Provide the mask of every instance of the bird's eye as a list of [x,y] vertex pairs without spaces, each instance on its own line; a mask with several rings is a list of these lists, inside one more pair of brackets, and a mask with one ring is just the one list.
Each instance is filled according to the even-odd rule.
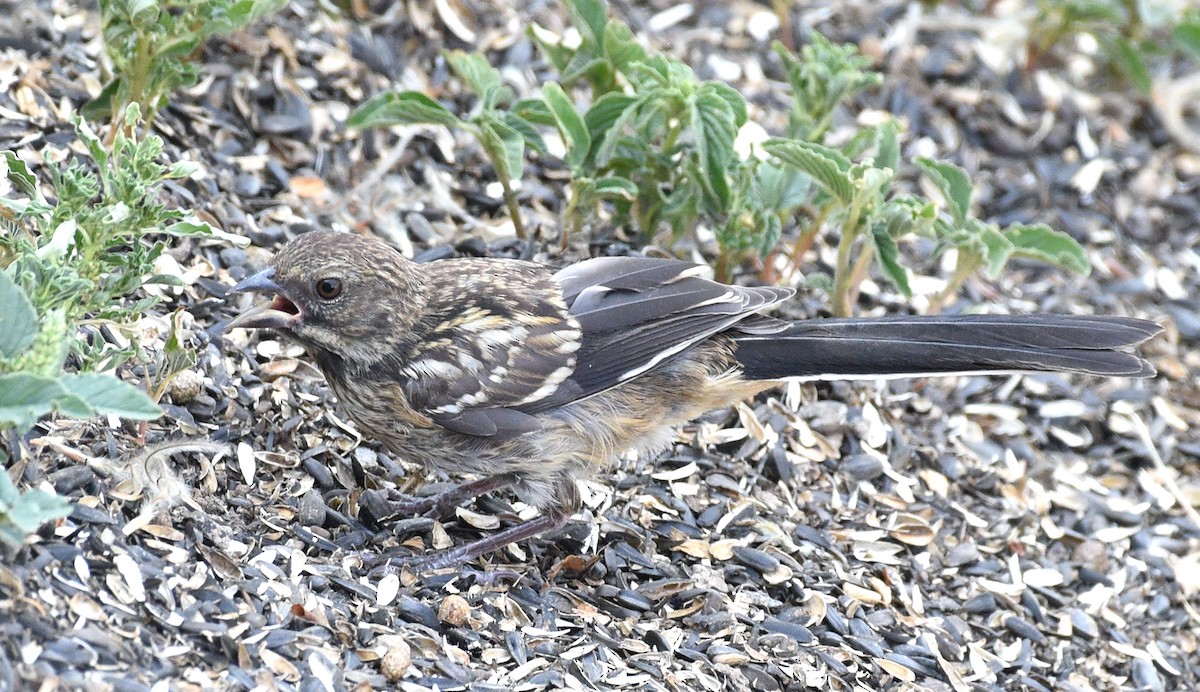
[[343,287],[340,279],[330,277],[317,280],[315,284],[315,291],[320,298],[327,300],[332,300],[341,294]]

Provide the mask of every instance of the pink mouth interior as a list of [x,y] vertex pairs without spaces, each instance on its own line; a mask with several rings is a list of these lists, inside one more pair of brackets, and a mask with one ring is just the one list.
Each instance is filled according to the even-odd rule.
[[291,301],[282,295],[277,295],[274,300],[270,309],[296,316],[300,314],[299,308]]

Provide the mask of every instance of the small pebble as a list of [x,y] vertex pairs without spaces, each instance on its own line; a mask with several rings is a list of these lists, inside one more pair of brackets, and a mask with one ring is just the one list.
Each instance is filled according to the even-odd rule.
[[830,433],[843,429],[847,423],[849,408],[846,404],[839,401],[822,400],[799,407],[798,415],[808,421],[810,427],[817,432]]
[[248,256],[246,250],[236,247],[226,247],[220,250],[219,255],[220,260],[223,266],[227,268],[238,266],[245,266],[248,261]]
[[456,594],[452,594],[443,599],[438,611],[438,620],[452,626],[458,627],[463,625],[468,621],[471,611],[470,604],[461,596]]
[[269,248],[276,246],[283,242],[286,237],[286,231],[281,225],[270,225],[249,231],[248,235],[255,246]]
[[403,678],[411,665],[411,649],[407,643],[397,639],[388,649],[380,660],[380,671],[389,682],[395,682]]
[[258,196],[262,189],[263,185],[261,180],[256,176],[247,173],[243,173],[236,176],[234,183],[234,192],[236,196],[244,198],[253,198]]
[[204,382],[204,376],[195,370],[187,369],[179,372],[172,378],[168,387],[168,394],[173,402],[180,405],[185,405],[196,399],[203,392]]

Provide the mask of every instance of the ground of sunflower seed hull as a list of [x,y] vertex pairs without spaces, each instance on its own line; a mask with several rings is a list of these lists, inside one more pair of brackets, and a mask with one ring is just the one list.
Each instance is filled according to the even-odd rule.
[[[361,488],[439,484],[362,437],[338,410],[318,371],[296,347],[268,335],[211,336],[210,327],[233,313],[223,289],[262,265],[287,239],[316,227],[375,233],[415,256],[520,255],[489,167],[464,133],[433,129],[351,132],[343,124],[352,105],[394,84],[419,89],[464,108],[471,105],[438,56],[446,47],[485,51],[518,94],[535,92],[546,69],[523,30],[531,20],[561,32],[566,14],[553,2],[367,2],[347,16],[305,1],[203,49],[199,86],[174,96],[156,121],[171,160],[193,159],[202,173],[168,189],[170,203],[206,212],[224,229],[251,238],[245,250],[211,240],[174,244],[159,269],[183,280],[140,326],[147,349],[159,351],[175,310],[199,359],[164,398],[167,415],[143,430],[101,421],[47,421],[26,438],[27,482],[47,482],[77,505],[71,517],[43,530],[0,571],[0,688],[139,690],[165,679],[171,689],[718,689],[1162,690],[1200,687],[1200,479],[1199,296],[1200,156],[1183,148],[1146,99],[1083,87],[1090,55],[1069,44],[1030,73],[1011,61],[1029,9],[980,15],[951,3],[800,3],[789,12],[797,35],[813,26],[835,41],[856,43],[886,76],[883,87],[851,102],[835,128],[876,109],[906,120],[904,154],[951,158],[972,173],[981,219],[1048,222],[1086,244],[1094,271],[1083,279],[1034,264],[1017,264],[997,279],[968,281],[960,300],[990,309],[1135,314],[1160,321],[1167,331],[1143,349],[1161,374],[1149,382],[1047,376],[791,386],[680,428],[675,448],[658,459],[626,459],[584,486],[585,507],[562,533],[493,554],[464,570],[425,576],[362,577],[363,554],[398,546],[440,550],[532,515],[511,496],[484,497],[444,522],[413,518],[366,529],[357,519]],[[23,153],[60,151],[69,143],[69,114],[101,87],[97,14],[66,2],[0,2],[13,36],[0,42],[0,142]],[[786,111],[779,65],[768,44],[782,32],[769,6],[748,2],[689,4],[657,1],[612,7],[644,41],[739,89],[764,128],[779,128]],[[546,157],[529,164],[519,194],[526,220],[551,235],[565,199],[563,164]],[[563,257],[552,242],[532,248],[544,262],[642,249],[615,229],[596,228]],[[906,302],[885,284],[867,281],[860,306],[867,315],[904,309]],[[805,259],[809,269],[828,267],[835,239],[824,238]],[[922,274],[946,276],[919,244],[908,248]],[[804,294],[790,308],[797,316],[818,314],[824,298]]]

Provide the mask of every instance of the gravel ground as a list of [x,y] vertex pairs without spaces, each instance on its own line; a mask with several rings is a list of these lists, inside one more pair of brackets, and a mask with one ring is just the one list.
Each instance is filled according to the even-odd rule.
[[[352,106],[392,85],[420,89],[465,109],[471,105],[438,56],[444,48],[484,50],[519,94],[536,90],[546,72],[522,30],[532,20],[559,32],[566,21],[558,4],[446,0],[429,4],[362,1],[348,17],[306,1],[205,49],[201,85],[175,96],[157,123],[172,158],[199,162],[202,173],[168,190],[172,204],[194,209],[252,242],[245,250],[209,241],[176,244],[160,267],[184,280],[139,326],[147,351],[159,351],[174,319],[199,357],[164,399],[167,415],[144,430],[100,421],[45,421],[24,440],[25,482],[51,484],[77,508],[0,568],[0,689],[118,689],[651,689],[1183,690],[1200,688],[1200,353],[1200,253],[1200,155],[1164,113],[1165,81],[1152,103],[1097,81],[1086,45],[1064,45],[1030,72],[1012,61],[1032,15],[1021,3],[1001,3],[993,16],[944,3],[935,8],[889,2],[801,3],[790,14],[796,36],[813,26],[834,40],[856,43],[886,76],[883,87],[851,104],[838,127],[882,109],[905,119],[904,154],[943,157],[966,167],[976,184],[979,217],[1004,223],[1044,221],[1085,243],[1094,269],[1087,279],[1020,262],[997,281],[969,281],[955,309],[1116,313],[1155,318],[1167,331],[1143,349],[1161,374],[1147,382],[1048,376],[794,385],[683,427],[673,450],[659,459],[626,459],[585,485],[585,508],[563,533],[494,554],[461,572],[375,579],[362,576],[363,553],[398,545],[446,547],[531,515],[508,496],[483,498],[445,523],[413,518],[370,530],[356,520],[362,488],[440,486],[361,436],[337,409],[319,373],[295,345],[238,330],[219,338],[210,330],[235,310],[224,289],[261,265],[289,238],[317,227],[378,234],[414,256],[519,255],[490,167],[468,138],[429,127],[350,132],[343,125]],[[12,37],[0,39],[0,147],[49,158],[70,144],[69,114],[100,89],[98,17],[64,2],[0,2]],[[768,6],[747,2],[681,4],[613,3],[642,39],[745,93],[754,121],[778,129],[785,114],[780,68],[768,44],[782,33]],[[641,249],[617,229],[598,229],[560,255],[553,232],[563,203],[564,166],[548,157],[531,163],[521,190],[522,211],[552,242],[532,248],[546,263]],[[888,285],[867,282],[859,312],[878,315],[906,307]],[[804,258],[806,271],[829,267],[834,243],[828,237]],[[925,275],[948,275],[915,244],[904,249]],[[815,316],[825,299],[808,294],[792,309]],[[918,281],[918,309],[939,283]]]

